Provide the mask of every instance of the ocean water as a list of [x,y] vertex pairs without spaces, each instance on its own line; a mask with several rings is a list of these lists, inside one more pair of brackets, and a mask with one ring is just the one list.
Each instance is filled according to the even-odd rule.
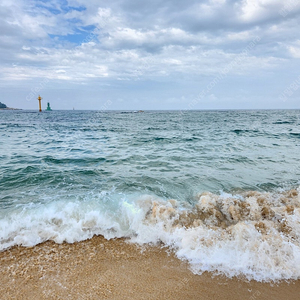
[[260,111],[148,111],[141,113],[121,111],[56,111],[39,113],[34,111],[0,111],[0,251],[16,245],[32,246],[47,240],[72,243],[90,238],[97,233],[107,238],[125,237],[132,242],[143,244],[161,244],[173,249],[179,258],[188,261],[194,274],[210,271],[224,274],[230,277],[241,275],[249,279],[264,281],[300,278],[300,110]]

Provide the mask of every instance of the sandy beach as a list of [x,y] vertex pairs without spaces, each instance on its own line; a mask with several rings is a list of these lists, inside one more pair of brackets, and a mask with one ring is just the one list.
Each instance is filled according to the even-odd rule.
[[139,247],[123,239],[107,240],[100,236],[96,236],[89,240],[72,244],[56,244],[52,242],[47,242],[31,248],[15,247],[0,253],[1,265],[0,278],[0,299],[231,299],[295,299],[299,299],[300,287],[300,281],[281,282],[277,284],[250,282],[235,278],[230,280],[224,276],[215,276],[209,273],[194,275],[190,270],[188,264],[177,259],[171,251],[157,247]]

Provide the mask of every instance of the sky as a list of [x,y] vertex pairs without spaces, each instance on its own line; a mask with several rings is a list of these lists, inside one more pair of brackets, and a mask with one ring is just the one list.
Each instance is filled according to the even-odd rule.
[[43,110],[50,101],[52,109],[140,110],[157,109],[181,110],[192,109],[257,109],[300,108],[300,0],[180,0],[52,0],[0,0],[0,101],[11,107],[25,109],[38,109],[38,94],[43,97],[42,104]]

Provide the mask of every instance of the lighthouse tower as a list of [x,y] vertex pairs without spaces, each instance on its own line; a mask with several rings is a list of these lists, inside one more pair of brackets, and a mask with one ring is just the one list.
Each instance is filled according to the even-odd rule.
[[41,105],[42,96],[41,98],[40,94],[38,98],[37,98],[39,102],[39,111],[42,112]]
[[47,106],[46,111],[52,111],[51,106],[50,108],[50,104],[51,103],[47,102]]

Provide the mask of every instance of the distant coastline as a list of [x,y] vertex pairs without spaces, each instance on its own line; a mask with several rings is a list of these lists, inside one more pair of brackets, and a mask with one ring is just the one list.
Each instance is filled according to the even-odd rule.
[[22,110],[20,109],[19,109],[7,107],[7,105],[1,102],[0,103],[0,110]]

